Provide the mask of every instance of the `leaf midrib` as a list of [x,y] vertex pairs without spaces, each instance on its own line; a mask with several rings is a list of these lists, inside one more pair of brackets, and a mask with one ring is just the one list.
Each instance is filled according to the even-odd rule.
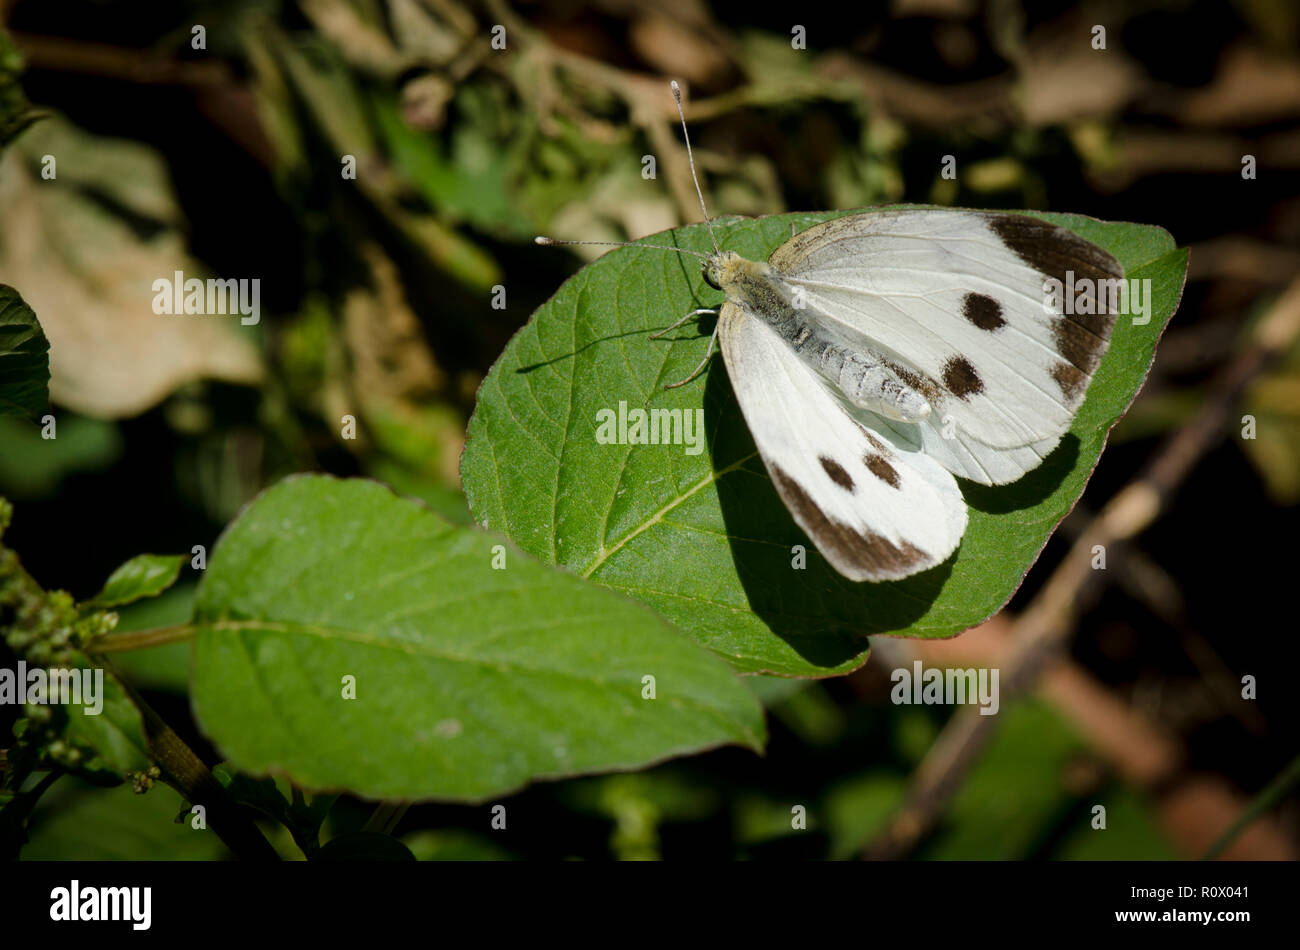
[[[360,631],[296,622],[256,620],[238,621],[201,621],[195,622],[200,628],[233,633],[264,632],[307,635],[332,640],[341,640],[379,649],[389,649],[411,655],[492,668],[504,674],[519,673],[558,677],[613,691],[620,680],[597,678],[585,673],[557,668],[530,666],[511,660],[493,660],[432,649],[426,644],[378,639],[362,635]],[[726,723],[753,744],[758,739],[742,720],[733,718],[724,707],[687,696],[672,696],[667,699],[670,705],[698,710]],[[563,618],[552,623],[536,624],[521,629],[536,630],[565,624],[608,621],[606,614]],[[639,681],[629,680],[637,685]]]
[[[560,668],[540,666],[530,666],[511,659],[492,659],[438,649],[424,643],[380,638],[355,629],[299,622],[260,620],[197,620],[194,625],[201,629],[235,633],[262,632],[305,635],[330,640],[345,641],[382,650],[392,650],[410,655],[494,668],[503,671],[559,675],[601,685],[606,685],[617,681],[600,679]],[[536,631],[566,625],[586,623],[604,623],[608,621],[606,613],[568,617],[549,622],[532,624],[514,629]]]
[[742,467],[748,462],[759,455],[756,450],[720,470],[712,470],[706,476],[685,492],[675,497],[648,519],[626,534],[612,547],[606,548],[603,544],[596,558],[588,568],[581,572],[580,577],[587,579],[610,558],[637,536],[662,521],[668,513],[709,485],[717,481],[722,477]]

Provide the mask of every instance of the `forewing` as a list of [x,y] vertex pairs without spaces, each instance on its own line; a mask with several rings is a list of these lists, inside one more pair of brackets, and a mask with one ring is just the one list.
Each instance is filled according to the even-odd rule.
[[[952,472],[990,485],[1011,481],[1037,465],[1067,431],[1108,344],[1114,322],[1122,269],[1109,253],[1064,229],[1026,216],[938,210],[873,212],[836,219],[802,232],[777,250],[769,260],[834,334],[887,354],[897,377],[925,396],[933,411],[917,437]],[[1063,313],[1048,312],[1046,280],[1083,289],[1083,298]]]
[[955,550],[966,527],[967,507],[952,475],[922,453],[906,451],[855,421],[815,373],[803,364],[789,346],[760,319],[728,301],[721,309],[718,333],[732,385],[762,459],[786,506],[826,559],[843,575],[855,580],[884,580],[901,578],[941,563]]

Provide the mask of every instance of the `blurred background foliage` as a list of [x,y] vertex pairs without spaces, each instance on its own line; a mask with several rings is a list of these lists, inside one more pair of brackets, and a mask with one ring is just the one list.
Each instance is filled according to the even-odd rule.
[[[624,240],[699,219],[666,79],[680,79],[712,213],[749,215],[902,201],[1064,211],[1163,225],[1192,250],[1189,286],[1144,392],[1117,431],[1081,507],[1099,507],[1199,405],[1208,379],[1239,347],[1254,318],[1300,270],[1300,8],[1287,0],[1171,0],[1129,3],[915,0],[797,8],[699,0],[234,0],[0,0],[0,281],[18,287],[50,337],[56,441],[21,420],[0,417],[0,493],[18,504],[7,542],[41,582],[86,596],[133,554],[205,546],[255,493],[293,471],[375,476],[459,522],[469,521],[456,467],[477,384],[508,338],[582,261],[532,244],[531,236]],[[935,830],[910,853],[917,858],[1156,858],[1196,855],[1296,753],[1294,705],[1273,677],[1254,703],[1240,700],[1240,676],[1293,669],[1297,659],[1291,598],[1300,478],[1300,351],[1254,382],[1242,409],[1258,422],[1253,441],[1228,432],[1087,615],[1073,643],[1069,673],[1005,710],[1000,730]],[[862,671],[833,682],[750,681],[771,707],[773,738],[766,758],[726,749],[644,772],[534,786],[511,799],[509,831],[490,833],[485,807],[422,805],[407,811],[397,832],[419,858],[604,857],[853,857],[883,831],[949,710],[890,705],[888,671],[913,661],[989,665],[996,656],[997,621],[948,645],[880,642]],[[33,815],[28,857],[219,858],[220,844],[171,823],[181,804],[171,789],[94,791],[64,778]],[[151,281],[174,273],[262,280],[261,323],[153,315]],[[214,764],[188,713],[186,646],[124,654],[120,666],[155,707]],[[1294,798],[1234,843],[1231,857],[1296,857],[1300,820]],[[194,584],[124,611],[123,630],[185,619]],[[370,807],[342,798],[327,818],[325,837],[362,828]],[[807,807],[808,830],[790,829],[794,805]],[[341,417],[358,419],[356,440],[340,437]],[[1107,831],[1092,830],[1095,805],[1107,806]],[[1258,177],[1242,179],[1242,156],[1255,156]],[[57,179],[41,178],[45,155],[57,157]],[[939,175],[944,155],[957,158],[956,179]],[[794,25],[806,28],[807,49],[791,48]],[[1093,48],[1094,25],[1105,25],[1106,49]],[[494,286],[506,287],[506,308],[492,308]],[[1041,568],[1007,610],[1033,594]],[[275,846],[296,853],[282,828]]]

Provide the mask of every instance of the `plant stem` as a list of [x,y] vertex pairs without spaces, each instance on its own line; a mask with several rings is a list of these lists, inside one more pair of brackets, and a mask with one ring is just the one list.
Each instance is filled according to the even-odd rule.
[[112,634],[96,639],[87,648],[89,652],[103,653],[123,652],[190,640],[197,631],[197,627],[189,623]]
[[1202,856],[1201,860],[1212,860],[1218,857],[1247,826],[1280,803],[1300,781],[1300,756],[1296,756],[1287,767],[1264,788]]
[[10,803],[0,811],[0,860],[16,861],[26,840],[26,823],[43,794],[65,773],[61,770],[55,769],[47,774],[32,788],[26,792],[18,792]]
[[363,829],[365,831],[391,835],[402,818],[410,807],[410,803],[401,803],[381,802],[369,818]]
[[179,736],[130,685],[123,683],[126,690],[142,714],[150,755],[162,772],[164,780],[183,795],[189,803],[204,806],[207,822],[235,856],[243,860],[278,861],[280,857],[253,822],[239,809],[207,767]]

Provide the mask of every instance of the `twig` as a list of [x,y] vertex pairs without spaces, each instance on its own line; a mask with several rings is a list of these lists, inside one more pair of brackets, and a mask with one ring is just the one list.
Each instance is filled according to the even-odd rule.
[[[1266,730],[1267,722],[1254,704],[1241,702],[1233,673],[1206,637],[1193,627],[1186,614],[1186,605],[1178,584],[1163,568],[1132,543],[1119,543],[1107,550],[1109,577],[1116,578],[1120,589],[1145,606],[1176,632],[1182,641],[1185,651],[1200,672],[1200,680],[1224,713],[1232,716],[1249,731],[1259,734]],[[1074,541],[1081,533],[1093,515],[1080,503],[1060,525],[1062,536]]]
[[207,767],[180,737],[129,684],[122,681],[125,689],[142,714],[150,758],[158,765],[165,781],[183,795],[189,803],[204,806],[208,824],[236,856],[244,860],[278,861],[280,857],[253,822],[241,811]]
[[95,653],[106,653],[123,652],[191,640],[197,631],[196,627],[189,623],[173,625],[137,631],[132,631],[109,634],[94,641],[89,645],[88,650]]
[[95,42],[22,33],[10,33],[24,58],[28,69],[46,69],[54,71],[78,73],[138,83],[195,86],[229,85],[234,81],[234,74],[229,65],[220,60],[185,61],[169,57],[163,57],[147,50],[123,48]]
[[1202,860],[1212,860],[1220,855],[1246,827],[1280,803],[1300,782],[1300,756],[1297,756],[1273,781],[1269,783],[1202,856]]
[[[1204,852],[1221,830],[1243,811],[1250,799],[1218,777],[1184,771],[1184,751],[1176,736],[1160,724],[1152,721],[1126,699],[1063,652],[1041,673],[1033,692],[1062,715],[1107,766],[1106,774],[1149,793],[1160,824],[1181,855],[1195,856]],[[959,637],[946,640],[908,640],[887,638],[876,645],[884,655],[899,650],[904,656],[881,655],[870,664],[883,684],[888,674],[880,672],[879,662],[887,669],[919,660],[946,668],[977,666],[1002,668],[1011,651],[1011,617],[1004,613]],[[1226,856],[1236,860],[1296,860],[1296,852],[1277,817],[1266,815],[1236,840]]]
[[380,802],[363,827],[363,831],[392,835],[397,826],[410,808],[410,802]]
[[[1160,449],[1148,467],[1114,497],[1075,542],[1067,556],[1012,626],[1013,650],[1002,680],[1004,701],[1030,686],[1043,664],[1069,638],[1078,614],[1080,597],[1101,572],[1091,570],[1091,553],[1095,545],[1110,546],[1134,537],[1152,523],[1199,459],[1219,441],[1229,424],[1231,414],[1246,385],[1300,336],[1300,282],[1297,278],[1276,301],[1258,325],[1251,344],[1219,373],[1201,410]],[[955,712],[917,770],[906,801],[884,832],[868,846],[863,856],[869,859],[889,859],[908,853],[943,812],[969,770],[993,735],[995,717],[981,716],[972,708]]]
[[516,40],[522,39],[522,46],[545,69],[562,68],[579,76],[586,82],[613,93],[627,104],[631,124],[642,128],[658,153],[675,156],[673,161],[659,161],[672,195],[684,221],[694,220],[698,208],[693,184],[686,170],[685,152],[671,133],[676,114],[665,83],[656,78],[631,74],[602,62],[555,46],[544,34],[519,19],[502,0],[487,0],[487,9],[496,20],[507,27],[509,35]]

